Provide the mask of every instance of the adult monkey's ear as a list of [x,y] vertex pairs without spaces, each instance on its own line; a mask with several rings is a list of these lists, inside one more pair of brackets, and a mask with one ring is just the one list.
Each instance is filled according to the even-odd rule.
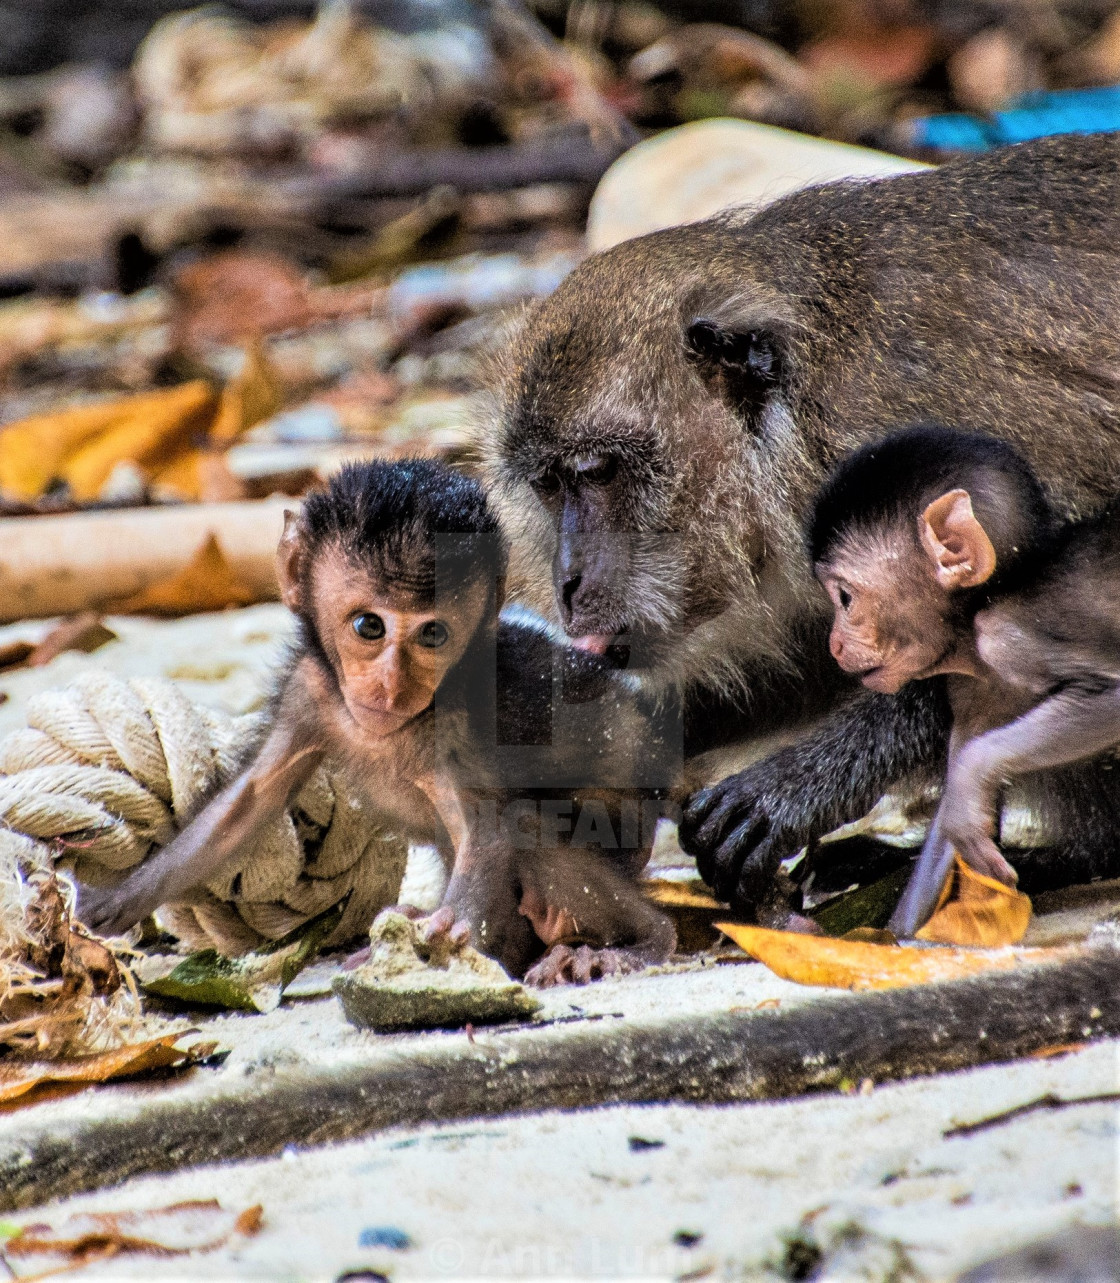
[[685,354],[698,366],[703,377],[740,411],[758,410],[782,379],[784,358],[784,342],[778,330],[761,325],[742,327],[706,316],[697,316],[687,322],[684,335]]
[[996,568],[997,560],[995,549],[983,526],[974,513],[969,493],[963,489],[954,489],[940,496],[928,505],[919,520],[919,534],[923,547],[933,566],[935,577],[941,586],[949,591],[976,587],[990,579]]
[[303,577],[305,557],[304,542],[298,514],[286,509],[284,516],[284,529],[277,549],[276,570],[283,603],[292,611],[299,612],[303,607]]

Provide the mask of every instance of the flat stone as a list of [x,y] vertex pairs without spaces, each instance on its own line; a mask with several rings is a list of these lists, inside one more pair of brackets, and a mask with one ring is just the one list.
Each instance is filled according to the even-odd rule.
[[543,1005],[519,983],[511,980],[498,963],[468,946],[449,953],[434,950],[424,942],[416,923],[396,912],[382,911],[371,928],[371,957],[367,963],[334,977],[332,987],[349,1021],[356,1026],[384,1032],[407,1030],[450,1028],[528,1019]]

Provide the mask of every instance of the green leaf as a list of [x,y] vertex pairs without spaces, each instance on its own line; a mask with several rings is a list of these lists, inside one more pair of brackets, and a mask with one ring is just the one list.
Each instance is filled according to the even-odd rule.
[[300,971],[310,962],[341,919],[344,904],[332,907],[282,938],[240,958],[230,959],[211,949],[202,950],[187,957],[166,976],[145,982],[142,986],[146,992],[190,1004],[214,1006],[224,1009],[257,1012],[271,1011],[278,1005],[284,991]]
[[911,867],[908,862],[875,882],[838,896],[817,907],[810,915],[827,935],[841,937],[859,927],[879,928],[886,926],[910,875]]

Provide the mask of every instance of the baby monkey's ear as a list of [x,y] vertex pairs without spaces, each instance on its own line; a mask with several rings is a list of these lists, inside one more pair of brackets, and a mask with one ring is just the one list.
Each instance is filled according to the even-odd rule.
[[292,611],[299,612],[303,607],[302,597],[305,548],[298,513],[285,511],[283,532],[277,549],[276,570],[283,603]]
[[940,496],[927,506],[919,520],[919,532],[922,544],[933,566],[936,578],[941,587],[950,591],[975,587],[987,581],[995,571],[997,558],[992,542],[973,511],[970,494],[964,489],[954,489]]

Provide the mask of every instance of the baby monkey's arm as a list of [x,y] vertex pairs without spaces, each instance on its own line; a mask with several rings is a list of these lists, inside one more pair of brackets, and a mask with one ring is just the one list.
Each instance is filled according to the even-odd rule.
[[77,908],[78,920],[106,935],[122,933],[162,904],[181,899],[223,874],[262,830],[282,813],[293,796],[303,787],[325,755],[321,744],[309,735],[309,728],[295,710],[302,685],[295,677],[289,684],[273,727],[252,762],[228,785],[222,789],[168,845],[154,854],[117,886],[109,888],[80,887]]
[[1013,886],[1016,877],[993,841],[1000,788],[1016,777],[1093,758],[1120,742],[1120,683],[1066,686],[1017,719],[950,748],[949,764],[941,803],[915,871],[890,924],[898,935],[912,935],[931,913],[951,864],[954,850],[976,870]]

